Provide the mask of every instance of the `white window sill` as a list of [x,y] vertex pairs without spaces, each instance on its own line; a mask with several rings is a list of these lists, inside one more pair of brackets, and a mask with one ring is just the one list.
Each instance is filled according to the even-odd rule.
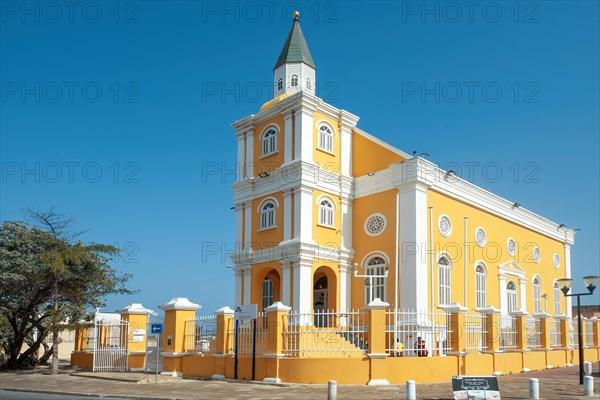
[[265,158],[266,158],[279,153],[278,149],[277,151],[266,154],[263,154],[260,158],[259,156],[259,160]]
[[337,155],[331,151],[318,147],[315,149],[319,151],[335,157]]
[[336,230],[338,229],[334,226],[326,225],[318,223],[317,222],[317,226],[330,229],[335,230]]
[[258,229],[257,232],[260,232],[269,230],[277,228],[277,226],[275,225],[273,226],[271,226],[263,228]]

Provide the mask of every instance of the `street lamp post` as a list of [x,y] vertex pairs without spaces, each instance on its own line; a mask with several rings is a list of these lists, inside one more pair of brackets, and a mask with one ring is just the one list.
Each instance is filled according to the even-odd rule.
[[579,377],[580,375],[579,383],[583,385],[584,371],[584,353],[582,344],[583,340],[582,333],[582,325],[580,307],[580,296],[592,295],[599,282],[600,277],[596,276],[586,276],[582,278],[584,284],[590,293],[574,293],[568,294],[572,285],[572,279],[566,278],[558,279],[557,282],[561,290],[566,297],[577,297],[578,328],[579,367]]

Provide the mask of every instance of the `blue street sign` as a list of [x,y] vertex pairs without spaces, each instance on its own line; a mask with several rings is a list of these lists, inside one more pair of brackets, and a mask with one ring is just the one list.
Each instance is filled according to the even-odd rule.
[[163,324],[151,324],[151,333],[154,334],[159,334],[163,332]]

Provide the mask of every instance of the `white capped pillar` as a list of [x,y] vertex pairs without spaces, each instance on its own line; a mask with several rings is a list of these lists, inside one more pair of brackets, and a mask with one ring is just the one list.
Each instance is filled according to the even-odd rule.
[[346,111],[341,110],[339,118],[340,140],[341,147],[340,156],[340,171],[342,176],[352,176],[352,142],[353,129],[356,125],[359,119],[360,118]]
[[241,134],[237,136],[237,177],[236,181],[238,182],[245,178],[245,170],[246,172],[245,163],[245,135]]
[[340,312],[348,311],[351,307],[351,290],[352,264],[348,263],[342,262],[339,267],[340,273],[340,283],[339,287],[340,293],[339,297],[340,299]]
[[236,242],[236,253],[243,248],[243,232],[244,226],[243,222],[244,214],[244,209],[243,205],[235,205],[236,221],[236,234],[235,238]]

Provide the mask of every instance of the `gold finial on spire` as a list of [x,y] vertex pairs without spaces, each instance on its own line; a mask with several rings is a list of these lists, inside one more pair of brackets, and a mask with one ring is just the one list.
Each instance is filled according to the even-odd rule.
[[295,22],[297,20],[299,20],[299,15],[301,14],[297,11],[296,10],[293,14]]

